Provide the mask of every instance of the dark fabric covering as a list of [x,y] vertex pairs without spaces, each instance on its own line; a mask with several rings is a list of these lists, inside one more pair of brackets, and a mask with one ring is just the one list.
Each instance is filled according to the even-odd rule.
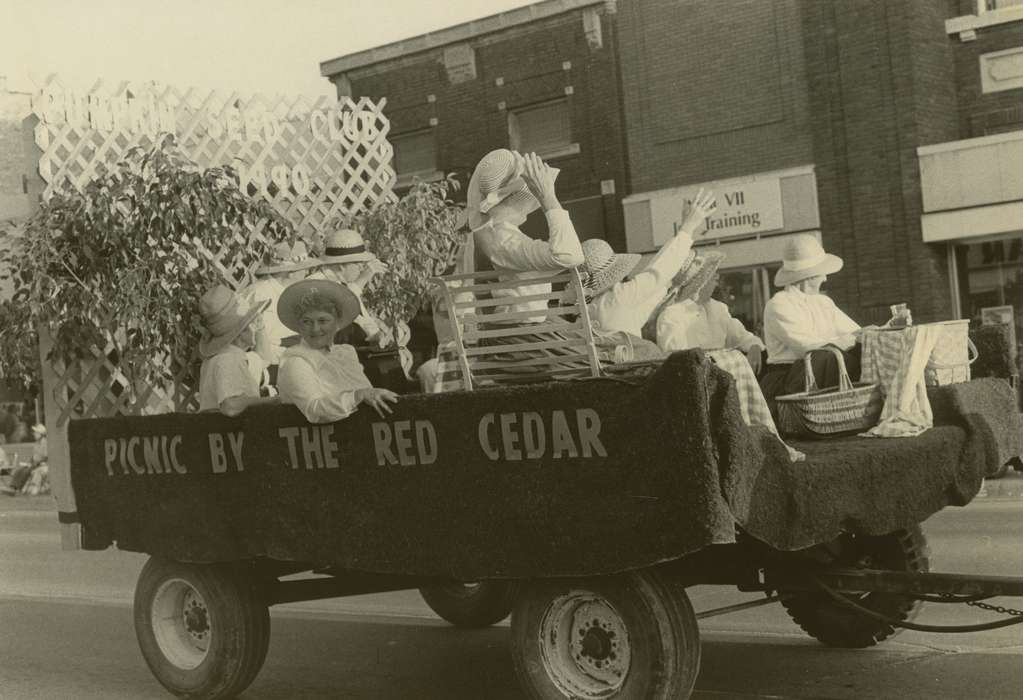
[[795,550],[828,541],[845,530],[879,535],[920,522],[947,505],[965,506],[979,491],[984,474],[993,472],[1010,457],[1023,452],[1023,423],[1014,409],[1013,391],[1003,379],[983,379],[972,382],[929,389],[937,426],[914,438],[871,438],[849,437],[818,441],[789,441],[793,447],[807,454],[805,463],[770,461],[752,467],[725,469],[723,489],[740,525],[750,534],[780,550]]
[[1008,377],[1018,373],[1014,359],[1014,349],[1010,347],[1010,329],[1008,325],[1002,324],[991,324],[971,329],[969,333],[970,338],[978,349],[978,358],[971,367],[971,374],[973,378],[984,377]]
[[[338,469],[306,469],[301,443],[294,461],[279,429],[310,428],[294,406],[251,410],[234,419],[214,414],[80,420],[70,424],[71,467],[86,549],[111,546],[189,561],[217,561],[263,556],[372,572],[476,578],[598,574],[649,565],[734,539],[736,521],[765,542],[786,550],[828,540],[845,526],[880,533],[923,519],[948,503],[963,504],[973,496],[997,446],[999,426],[985,418],[1000,409],[999,392],[985,386],[949,390],[948,413],[954,425],[906,440],[850,439],[796,446],[811,455],[807,463],[790,463],[782,446],[765,432],[743,426],[732,379],[696,351],[676,353],[648,377],[604,379],[497,388],[468,393],[404,397],[387,422],[365,409],[332,426]],[[488,459],[478,436],[481,416],[536,411],[548,427],[544,455],[509,461]],[[432,463],[378,464],[372,430],[404,420],[429,420],[436,434],[436,458]],[[552,456],[552,410],[570,417],[587,408],[600,417],[599,440],[607,456]],[[137,444],[135,467],[121,464],[115,438],[179,435],[178,456],[187,473],[148,473]],[[242,472],[228,455],[225,467],[215,474],[208,436],[244,431]],[[489,426],[489,448],[504,449],[499,426]],[[576,444],[582,444],[574,418],[568,419]],[[1004,380],[985,380],[1007,390]],[[512,448],[525,449],[521,436]]]

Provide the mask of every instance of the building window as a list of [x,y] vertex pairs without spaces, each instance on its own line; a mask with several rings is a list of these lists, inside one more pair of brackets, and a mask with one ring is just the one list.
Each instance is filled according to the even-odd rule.
[[1023,235],[1008,238],[956,245],[953,249],[956,281],[959,294],[960,315],[976,324],[997,322],[1011,319],[1011,334],[1016,344],[1017,368],[1023,360],[1018,343],[1023,339]]
[[512,110],[508,114],[508,125],[511,149],[525,153],[534,152],[546,159],[576,154],[580,151],[578,144],[573,142],[571,125],[570,106],[567,100],[560,99],[553,101]]
[[1013,6],[1019,6],[1023,5],[1023,0],[978,0],[978,14],[995,11],[1001,9]]
[[400,181],[410,181],[414,178],[425,179],[433,179],[438,172],[437,163],[435,134],[433,129],[419,131],[393,136],[391,140],[394,150],[394,161],[395,169]]
[[763,339],[763,314],[764,308],[771,295],[771,281],[781,265],[776,264],[721,270],[718,275],[718,287],[713,296],[728,306],[732,316],[742,322],[746,329]]

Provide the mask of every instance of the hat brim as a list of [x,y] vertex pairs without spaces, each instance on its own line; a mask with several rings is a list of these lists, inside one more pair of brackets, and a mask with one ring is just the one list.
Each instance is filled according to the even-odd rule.
[[300,262],[271,265],[258,268],[255,272],[256,275],[264,275],[277,274],[287,272],[293,272],[308,269],[322,264],[319,259],[310,258]]
[[725,257],[720,251],[709,251],[698,255],[698,259],[702,260],[700,269],[675,292],[674,299],[678,301],[695,298],[718,270]]
[[824,260],[816,265],[800,270],[787,270],[784,266],[775,274],[774,283],[776,287],[784,287],[815,276],[835,274],[843,268],[844,262],[841,258],[832,254],[825,254]]
[[615,254],[612,264],[594,275],[595,280],[592,285],[584,285],[584,290],[588,298],[592,299],[611,288],[616,284],[621,281],[634,269],[641,259],[641,254]]
[[215,355],[232,343],[251,322],[269,306],[271,300],[262,300],[252,307],[240,321],[227,332],[216,336],[204,336],[199,342],[199,352],[202,359],[207,359]]
[[289,285],[282,293],[277,304],[277,313],[283,325],[296,333],[301,334],[301,319],[298,309],[299,302],[304,295],[314,290],[334,303],[340,315],[338,319],[338,330],[348,327],[360,313],[359,299],[346,287],[334,281],[323,279],[305,279]]
[[338,256],[329,256],[325,255],[315,259],[313,266],[336,264],[344,263],[367,262],[376,259],[376,255],[368,251]]

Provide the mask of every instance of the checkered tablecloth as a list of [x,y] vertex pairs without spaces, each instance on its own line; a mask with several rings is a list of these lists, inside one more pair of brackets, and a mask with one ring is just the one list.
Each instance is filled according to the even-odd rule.
[[788,451],[792,461],[801,461],[805,459],[805,455],[789,446],[781,439],[760,386],[745,355],[738,350],[726,349],[708,351],[707,355],[718,367],[728,372],[734,378],[739,399],[741,413],[746,425],[764,426],[781,441]]
[[862,339],[861,382],[880,384],[885,401],[879,424],[863,435],[874,437],[908,437],[918,435],[933,426],[933,417],[926,389],[924,370],[940,334],[939,328],[931,323],[896,330],[886,329],[864,329]]

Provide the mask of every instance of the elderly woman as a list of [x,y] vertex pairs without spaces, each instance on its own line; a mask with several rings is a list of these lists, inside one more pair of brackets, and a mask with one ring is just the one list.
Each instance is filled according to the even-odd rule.
[[761,368],[764,343],[754,334],[748,331],[739,320],[732,317],[727,305],[711,297],[718,285],[717,269],[725,257],[721,252],[709,251],[696,256],[679,274],[675,291],[656,317],[656,342],[666,353],[698,347],[706,350],[723,349],[737,349],[745,354],[754,373],[758,373]]
[[278,383],[281,401],[295,404],[311,423],[325,423],[340,420],[350,415],[362,404],[371,405],[382,417],[392,412],[390,405],[398,400],[397,394],[387,389],[372,387],[352,345],[334,345],[335,334],[352,323],[360,313],[359,299],[343,285],[329,280],[308,279],[289,285],[282,294],[277,309],[281,322],[301,337],[299,343],[288,348],[282,355]]
[[[860,365],[858,341],[862,328],[820,290],[828,276],[841,270],[844,264],[841,258],[826,252],[817,238],[809,233],[794,237],[787,245],[783,254],[783,263],[775,277],[775,285],[783,288],[766,304],[764,322],[769,364],[761,380],[762,391],[773,408],[774,397],[805,390],[804,359],[806,352],[833,345],[842,351],[851,378],[855,381],[859,377]],[[837,361],[831,353],[815,353],[812,358],[814,373],[821,388],[839,386]]]

